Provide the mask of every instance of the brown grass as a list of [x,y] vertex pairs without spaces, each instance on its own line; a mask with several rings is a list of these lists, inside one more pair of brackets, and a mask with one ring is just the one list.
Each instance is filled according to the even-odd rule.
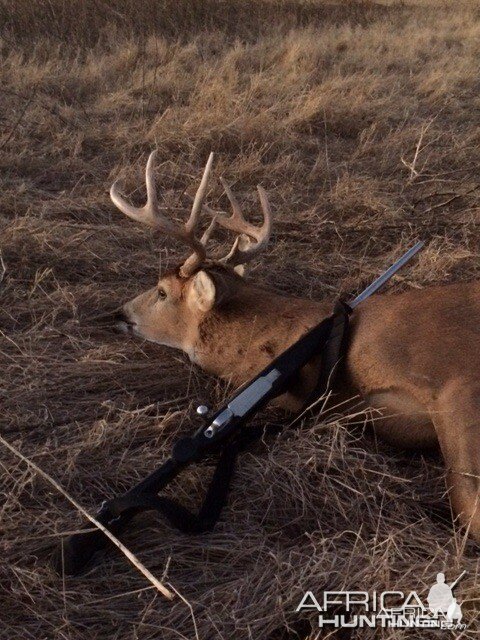
[[[175,253],[113,211],[106,192],[114,176],[125,175],[131,193],[142,181],[141,171],[148,151],[157,146],[163,199],[179,216],[187,207],[209,150],[217,152],[216,176],[225,175],[245,202],[253,202],[258,181],[269,191],[276,215],[275,243],[268,257],[253,269],[252,277],[288,292],[333,300],[340,291],[355,292],[417,236],[429,240],[428,250],[393,284],[396,289],[478,277],[479,54],[480,16],[475,3],[327,3],[310,1],[130,0],[0,0],[0,142],[1,308],[1,433],[59,481],[82,505],[94,512],[102,498],[123,490],[157,466],[177,435],[193,429],[192,407],[197,399],[219,402],[227,391],[171,350],[120,338],[94,319],[153,282],[159,269],[175,260]],[[2,482],[0,597],[0,638],[129,639],[316,637],[314,616],[300,616],[293,611],[305,589],[416,589],[423,594],[441,568],[452,578],[464,569],[469,572],[457,591],[470,626],[462,638],[473,638],[479,622],[478,546],[454,531],[444,490],[442,461],[437,454],[413,455],[391,450],[334,415],[310,420],[299,433],[287,434],[243,457],[225,515],[212,534],[186,539],[149,515],[125,541],[156,576],[176,588],[190,604],[163,601],[121,556],[111,554],[82,579],[59,579],[47,564],[52,545],[82,522],[68,504],[7,451],[0,451]],[[199,504],[208,468],[203,464],[184,476],[174,489],[186,504]],[[408,633],[367,630],[341,638],[404,638]],[[212,206],[224,205],[221,187],[215,180],[209,197]]]

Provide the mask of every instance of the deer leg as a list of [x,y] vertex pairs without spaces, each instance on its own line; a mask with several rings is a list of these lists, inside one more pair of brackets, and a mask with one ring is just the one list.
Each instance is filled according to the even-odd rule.
[[447,469],[447,482],[452,510],[473,537],[480,541],[480,384],[466,379],[450,381],[437,396],[432,417]]

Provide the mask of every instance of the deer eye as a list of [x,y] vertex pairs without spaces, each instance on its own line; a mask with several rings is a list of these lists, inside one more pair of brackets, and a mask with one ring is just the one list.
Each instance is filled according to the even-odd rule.
[[165,290],[163,288],[159,287],[157,290],[158,294],[158,299],[160,300],[164,300],[167,298],[167,294]]

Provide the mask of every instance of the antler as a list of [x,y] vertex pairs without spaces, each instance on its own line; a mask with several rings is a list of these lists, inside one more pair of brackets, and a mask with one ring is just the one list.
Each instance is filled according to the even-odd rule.
[[229,218],[221,214],[217,214],[215,219],[222,227],[240,234],[236,239],[231,250],[227,255],[220,259],[220,262],[234,266],[247,263],[264,250],[270,237],[272,224],[272,215],[270,206],[266,192],[261,186],[257,186],[259,197],[264,219],[261,227],[257,227],[249,223],[244,217],[240,206],[227,183],[221,177],[221,181],[232,207],[232,214]]
[[186,244],[193,249],[193,254],[188,257],[180,268],[180,274],[184,277],[189,277],[206,260],[206,252],[205,245],[211,233],[214,224],[213,222],[199,241],[195,236],[198,227],[203,204],[207,190],[208,180],[213,160],[213,153],[210,154],[204,170],[201,182],[195,196],[190,216],[183,228],[175,224],[161,213],[157,198],[153,169],[156,151],[153,151],[148,158],[145,175],[147,194],[147,203],[141,208],[134,207],[121,196],[118,187],[118,180],[114,182],[110,190],[110,197],[119,210],[132,219],[162,231],[167,235],[172,236]]

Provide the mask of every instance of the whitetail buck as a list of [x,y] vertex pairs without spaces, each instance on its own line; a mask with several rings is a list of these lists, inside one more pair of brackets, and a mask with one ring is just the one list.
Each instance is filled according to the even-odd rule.
[[[480,286],[480,282],[406,291],[398,295],[375,295],[360,305],[353,313],[350,328],[350,341],[344,369],[334,385],[340,397],[359,395],[383,417],[375,419],[373,427],[378,436],[400,447],[417,448],[439,443],[448,469],[448,482],[453,510],[476,538],[480,541],[480,510],[478,506],[480,482],[480,368]],[[248,282],[237,271],[265,248],[271,232],[272,216],[266,192],[258,187],[264,223],[259,227],[247,223],[227,183],[222,182],[233,210],[231,218],[218,211],[201,239],[196,238],[213,158],[210,154],[188,221],[182,228],[164,216],[157,202],[153,173],[154,152],[146,167],[147,205],[136,209],[121,197],[116,182],[111,189],[111,197],[116,206],[129,217],[184,242],[193,252],[178,268],[162,275],[157,285],[124,305],[122,327],[133,334],[154,342],[183,350],[200,367],[237,385],[250,379],[298,338],[330,313],[331,304],[277,294]],[[315,383],[318,359],[304,368],[296,384],[280,400],[285,409],[298,410]],[[216,223],[238,234],[230,253],[222,258],[207,259],[206,245]]]

